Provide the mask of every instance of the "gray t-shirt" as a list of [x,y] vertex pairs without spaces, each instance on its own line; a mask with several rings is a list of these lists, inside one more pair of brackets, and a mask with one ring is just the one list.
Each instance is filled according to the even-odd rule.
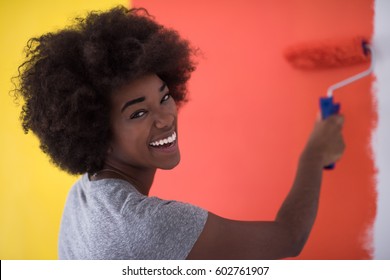
[[148,197],[141,194],[128,182],[118,179],[104,179],[92,182],[85,173],[75,184],[69,192],[62,219],[59,237],[59,259],[103,259],[107,260],[116,259],[185,259],[202,231],[207,218],[207,211],[192,205],[175,201],[162,200],[155,197]]

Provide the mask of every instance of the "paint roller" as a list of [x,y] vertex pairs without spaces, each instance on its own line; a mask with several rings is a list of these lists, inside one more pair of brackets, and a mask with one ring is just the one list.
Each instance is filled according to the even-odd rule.
[[[327,91],[327,97],[320,97],[320,106],[322,119],[325,119],[332,115],[339,113],[340,108],[340,104],[333,101],[333,92],[338,89],[354,82],[371,74],[374,67],[374,53],[372,47],[366,39],[362,37],[356,37],[348,39],[335,39],[318,42],[308,42],[293,46],[287,49],[285,53],[286,59],[296,68],[303,70],[329,69],[371,62],[369,67],[364,71],[347,78],[330,86]],[[336,166],[333,164],[325,167],[325,169],[332,169]]]

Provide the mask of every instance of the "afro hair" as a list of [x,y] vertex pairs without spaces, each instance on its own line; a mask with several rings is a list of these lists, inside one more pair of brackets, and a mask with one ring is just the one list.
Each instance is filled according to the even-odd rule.
[[31,131],[39,137],[41,150],[48,155],[53,163],[70,174],[94,173],[100,170],[103,166],[110,139],[109,104],[111,94],[119,87],[146,74],[153,73],[157,75],[168,85],[171,94],[178,106],[186,101],[187,82],[195,68],[194,58],[195,51],[186,40],[182,39],[176,31],[165,27],[155,22],[145,9],[127,9],[120,6],[105,12],[91,12],[84,18],[77,18],[72,26],[54,33],[50,33],[30,39],[25,50],[27,59],[19,68],[19,85],[15,91],[16,98],[25,99],[20,118],[25,132]]

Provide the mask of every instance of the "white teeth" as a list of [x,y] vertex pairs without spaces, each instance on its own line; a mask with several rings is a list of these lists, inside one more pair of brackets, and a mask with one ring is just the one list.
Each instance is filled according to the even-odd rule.
[[172,132],[174,133],[170,136],[164,139],[158,140],[151,143],[149,144],[152,146],[160,146],[166,144],[171,143],[175,141],[177,136],[176,133],[177,132]]

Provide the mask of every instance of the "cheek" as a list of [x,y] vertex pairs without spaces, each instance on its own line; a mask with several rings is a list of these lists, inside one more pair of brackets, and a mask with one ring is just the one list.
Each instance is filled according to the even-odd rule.
[[120,130],[117,130],[115,137],[113,148],[117,151],[117,155],[122,158],[133,157],[138,154],[146,150],[147,148],[148,131],[140,125],[133,125],[130,127],[124,127]]
[[178,107],[175,101],[173,99],[172,102],[173,100],[172,104],[172,108],[171,106],[172,111],[176,116],[178,112]]

